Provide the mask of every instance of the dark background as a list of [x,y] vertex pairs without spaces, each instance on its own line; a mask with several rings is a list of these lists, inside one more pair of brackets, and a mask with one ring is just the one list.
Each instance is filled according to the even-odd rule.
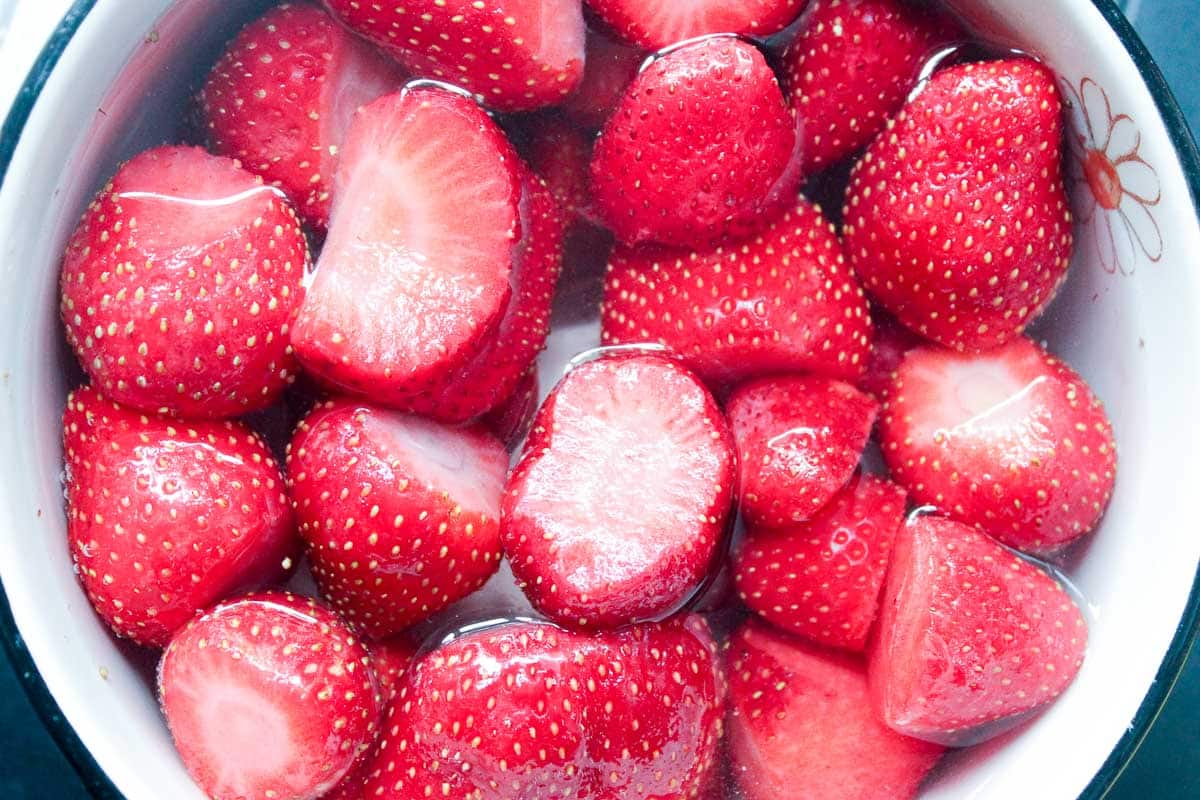
[[[1193,800],[1200,797],[1200,655],[1193,657],[1143,746],[1110,795],[1111,800]],[[0,657],[0,800],[86,800],[87,796],[69,764],[63,758],[30,707],[6,661]],[[1200,70],[1200,0],[1124,0],[1122,4],[1161,66],[1194,129],[1200,130],[1200,84],[1195,79]]]

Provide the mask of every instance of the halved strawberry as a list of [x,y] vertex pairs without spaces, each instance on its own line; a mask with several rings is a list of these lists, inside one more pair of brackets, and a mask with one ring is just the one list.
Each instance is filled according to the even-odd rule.
[[516,389],[504,403],[484,417],[482,421],[510,450],[519,445],[531,427],[539,405],[539,383],[537,365],[533,364],[519,381]]
[[649,50],[659,50],[689,39],[712,34],[739,34],[765,37],[782,30],[801,13],[808,0],[672,0],[668,2],[646,2],[642,0],[585,0],[594,12],[623,38]]
[[623,798],[686,800],[695,796],[713,764],[722,729],[724,682],[712,635],[703,619],[693,616],[591,636],[571,633],[546,623],[519,622],[468,632],[420,658],[412,667],[388,713],[382,745],[364,796],[389,800],[416,800],[427,797],[604,800]]
[[210,73],[200,98],[211,144],[217,153],[238,158],[249,169],[286,192],[309,223],[321,230],[328,225],[332,187],[339,151],[355,109],[399,87],[402,78],[394,63],[334,21],[323,9],[304,3],[295,5],[288,3],[274,8],[244,28],[229,45]]
[[739,387],[726,402],[726,414],[737,446],[739,467],[739,508],[749,524],[761,527],[779,527],[809,520],[837,494],[855,472],[880,408],[873,399],[844,382],[813,376],[765,377]]
[[287,335],[303,296],[302,281],[309,259],[307,243],[293,210],[281,194],[235,162],[191,147],[162,147],[141,153],[121,167],[91,203],[66,248],[61,275],[61,313],[68,339],[93,384],[109,398],[146,411],[200,418],[230,417],[271,405],[294,379],[297,371]]
[[870,314],[864,293],[845,263],[836,233],[817,208],[800,199],[792,210],[752,239],[724,243],[712,249],[681,253],[655,249],[617,248],[611,259],[606,280],[602,313],[602,342],[612,345],[653,341],[675,351],[710,384],[734,383],[752,377],[783,372],[810,372],[853,381],[864,372],[871,340]]
[[794,200],[799,184],[795,125],[774,74],[761,53],[752,45],[733,36],[719,36],[685,44],[648,63],[632,82],[596,142],[591,171],[595,203],[600,217],[621,241],[630,244],[651,241],[677,247],[711,244],[725,237],[760,230]]
[[451,91],[418,85],[372,103],[358,112],[342,152],[329,234],[291,338],[303,365],[329,384],[370,397],[376,403],[402,406],[433,387],[439,387],[470,361],[495,334],[511,297],[510,279],[521,235],[521,166],[503,133],[473,101]]
[[870,679],[876,709],[894,730],[935,742],[964,746],[993,736],[1022,720],[1024,714],[1054,699],[1072,682],[1083,661],[1088,629],[1080,609],[1057,581],[1046,572],[969,527],[945,518],[926,516],[911,521],[898,532],[875,641],[870,655]]
[[935,74],[872,144],[853,169],[844,212],[844,234],[849,261],[874,298],[906,326],[939,343],[960,350],[983,350],[1013,339],[1047,306],[1066,276],[1072,248],[1071,216],[1062,172],[1062,104],[1054,75],[1046,66],[1026,58],[953,66]]
[[392,3],[364,2],[360,0],[323,0],[330,10],[351,28],[391,54],[418,77],[441,79],[471,91],[483,102],[501,111],[521,111],[557,104],[577,87],[584,71],[585,31],[580,0],[490,0],[406,0]]
[[301,423],[287,453],[288,484],[301,534],[307,544],[313,572],[322,592],[353,628],[379,640],[426,618],[482,586],[500,565],[499,513],[508,456],[499,440],[480,428],[451,429],[427,420],[350,401],[332,401],[321,405]]
[[874,333],[871,351],[865,374],[857,381],[858,388],[870,394],[878,400],[883,402],[887,389],[892,381],[894,372],[900,365],[908,352],[922,343],[922,339],[901,324],[891,315],[879,309],[873,309],[872,318]]
[[144,645],[160,647],[198,611],[240,589],[255,588],[283,577],[296,550],[291,514],[280,470],[262,439],[238,422],[179,422],[143,414],[102,398],[94,389],[85,386],[69,394],[64,415],[65,490],[70,548],[76,571],[93,606],[117,634]]
[[511,475],[503,504],[502,539],[515,575],[534,606],[553,619],[569,625],[607,627],[661,617],[678,609],[702,582],[722,545],[736,477],[733,442],[715,401],[695,376],[676,363],[657,355],[608,356],[576,367],[559,383],[539,412],[522,457]]
[[162,707],[183,763],[204,794],[214,800],[241,800],[252,797],[317,798],[339,782],[370,743],[380,719],[383,703],[366,651],[333,613],[310,599],[272,591],[222,603],[190,623],[170,643],[159,665],[158,682]]
[[904,520],[906,493],[902,488],[884,479],[866,475],[857,477],[810,521],[779,529],[750,528],[734,559],[735,582],[740,600],[757,614],[779,628],[803,636],[822,645],[857,650],[865,649],[870,628],[875,618],[896,532]]
[[914,797],[923,779],[939,760],[945,748],[897,734],[879,721],[870,703],[867,678],[862,662],[855,658],[815,648],[772,631],[760,623],[748,623],[733,636],[728,653],[731,709],[727,741],[733,772],[746,800],[903,800]]
[[586,59],[584,76],[576,91],[562,103],[561,109],[577,124],[589,129],[599,129],[609,117],[645,59],[646,53],[639,48],[628,45],[599,31],[589,29],[586,41]]
[[973,525],[1012,547],[1036,554],[1050,554],[1095,528],[1111,497],[1115,481],[1117,456],[1112,427],[1101,403],[1081,376],[1026,338],[1021,337],[1000,348],[975,356],[929,347],[911,350],[894,375],[880,423],[881,450],[897,481],[906,486],[918,502],[933,505],[948,516]]
[[784,84],[802,125],[802,151],[805,175],[817,172],[855,153],[884,129],[888,117],[899,109],[916,83],[921,67],[938,46],[952,39],[954,30],[928,8],[900,0],[815,0],[805,14],[802,30],[783,55]]

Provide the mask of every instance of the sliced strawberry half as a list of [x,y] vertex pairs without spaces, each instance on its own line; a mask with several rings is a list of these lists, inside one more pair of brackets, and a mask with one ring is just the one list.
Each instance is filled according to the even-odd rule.
[[672,0],[668,2],[645,2],[641,0],[586,0],[588,4],[597,15],[624,39],[650,50],[659,50],[689,39],[712,34],[738,34],[766,37],[783,29],[801,13],[808,0]]
[[349,401],[331,401],[320,406],[300,424],[287,452],[288,481],[302,538],[307,542],[313,573],[322,592],[353,628],[377,639],[393,635],[481,587],[496,570],[500,559],[498,511],[509,457],[500,441],[480,428],[451,429],[425,419]]
[[376,101],[358,112],[342,152],[331,226],[316,271],[292,333],[292,343],[305,366],[327,383],[384,404],[402,406],[431,388],[441,386],[493,338],[510,300],[510,279],[520,237],[521,168],[503,133],[473,101],[448,90],[417,86]]
[[628,45],[599,31],[589,29],[586,42],[586,67],[583,78],[577,89],[561,106],[563,112],[579,125],[589,129],[599,129],[609,117],[647,55],[642,49]]
[[304,3],[279,5],[245,27],[229,45],[211,71],[200,98],[211,144],[217,153],[238,158],[249,169],[286,192],[309,223],[321,230],[327,226],[338,153],[355,110],[398,87],[402,80],[395,63],[338,24],[321,8]]
[[877,634],[870,655],[870,677],[875,706],[887,724],[901,733],[951,745],[967,745],[992,737],[1022,720],[1025,714],[1055,699],[1073,680],[1083,661],[1088,628],[1079,608],[1054,577],[968,526],[941,517],[923,516],[902,527],[897,537]]
[[906,492],[894,483],[867,474],[856,478],[810,521],[779,529],[749,528],[734,560],[734,577],[738,595],[746,606],[780,629],[803,636],[822,645],[862,651],[875,618],[896,532],[904,520]]
[[867,676],[862,663],[855,658],[815,648],[770,630],[760,623],[748,623],[733,635],[727,658],[731,686],[728,747],[733,772],[746,800],[809,800],[831,798],[843,800],[904,800],[915,797],[925,775],[936,765],[945,749],[940,746],[900,735],[879,721],[870,703]]
[[726,413],[737,446],[740,476],[739,508],[750,524],[761,527],[780,527],[810,519],[846,484],[856,469],[878,413],[876,401],[845,382],[811,376],[761,378],[738,388],[726,402]]
[[845,264],[838,236],[819,209],[802,200],[793,209],[752,239],[726,242],[714,248],[687,252],[617,247],[612,256],[606,277],[602,313],[602,342],[612,345],[648,342],[669,347],[710,384],[730,384],[754,377],[784,372],[811,372],[851,381],[861,376],[869,356],[871,337],[870,313],[864,293]]
[[1117,457],[1113,430],[1101,403],[1081,376],[1023,336],[1000,348],[977,355],[960,354],[927,346],[911,351],[895,373],[881,419],[880,440],[883,454],[896,479],[908,488],[918,502],[933,505],[950,517],[971,524],[1013,547],[1036,555],[1053,553],[1096,527],[1111,497],[1116,477]]
[[158,682],[163,710],[183,763],[205,795],[216,800],[238,800],[251,797],[316,798],[339,782],[370,743],[382,713],[382,698],[370,667],[368,653],[332,612],[309,599],[274,591],[223,603],[192,622],[171,641],[159,666]]
[[585,30],[580,0],[496,0],[486,3],[475,0],[406,0],[402,3],[372,3],[359,0],[325,0],[325,5],[349,27],[388,52],[416,76],[443,80],[473,92],[483,103],[502,111],[523,111],[557,104],[574,90],[583,75],[585,54]]
[[671,360],[655,355],[605,357],[576,367],[557,386],[539,412],[522,457],[510,479],[504,500],[503,543],[518,581],[534,605],[551,618],[568,625],[609,627],[663,616],[678,609],[700,585],[724,542],[726,521],[736,478],[733,442],[715,401],[695,376]]

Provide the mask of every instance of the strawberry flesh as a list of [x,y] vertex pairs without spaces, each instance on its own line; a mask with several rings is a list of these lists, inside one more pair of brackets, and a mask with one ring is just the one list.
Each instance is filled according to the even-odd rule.
[[589,6],[599,18],[626,40],[650,50],[658,50],[689,39],[714,34],[740,34],[758,37],[766,37],[783,29],[798,16],[808,0],[683,0],[671,0],[667,2],[645,2],[641,0],[586,0]]

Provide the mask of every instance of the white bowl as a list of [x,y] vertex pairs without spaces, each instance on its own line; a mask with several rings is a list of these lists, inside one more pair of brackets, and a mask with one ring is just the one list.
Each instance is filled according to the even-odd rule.
[[[1200,487],[1200,430],[1193,417],[1200,404],[1200,244],[1196,199],[1200,194],[1200,162],[1182,116],[1141,43],[1110,0],[956,0],[951,4],[994,40],[1042,55],[1062,77],[1080,146],[1121,157],[1122,204],[1115,209],[1094,208],[1086,183],[1074,187],[1081,213],[1078,250],[1068,286],[1037,331],[1087,378],[1107,404],[1118,435],[1121,463],[1116,494],[1102,528],[1065,568],[1086,599],[1092,634],[1086,664],[1072,688],[1044,714],[1015,733],[952,757],[923,795],[928,798],[1101,797],[1142,738],[1178,673],[1195,629],[1200,593],[1195,588],[1200,546],[1190,495]],[[56,289],[60,250],[90,196],[120,161],[142,148],[176,138],[181,109],[228,36],[266,4],[257,0],[78,0],[41,57],[0,136],[0,522],[0,572],[8,605],[0,604],[0,633],[46,721],[97,795],[147,800],[201,798],[176,756],[148,680],[148,656],[115,641],[92,612],[73,575],[66,542],[60,475],[60,414],[72,366],[59,332]]]

